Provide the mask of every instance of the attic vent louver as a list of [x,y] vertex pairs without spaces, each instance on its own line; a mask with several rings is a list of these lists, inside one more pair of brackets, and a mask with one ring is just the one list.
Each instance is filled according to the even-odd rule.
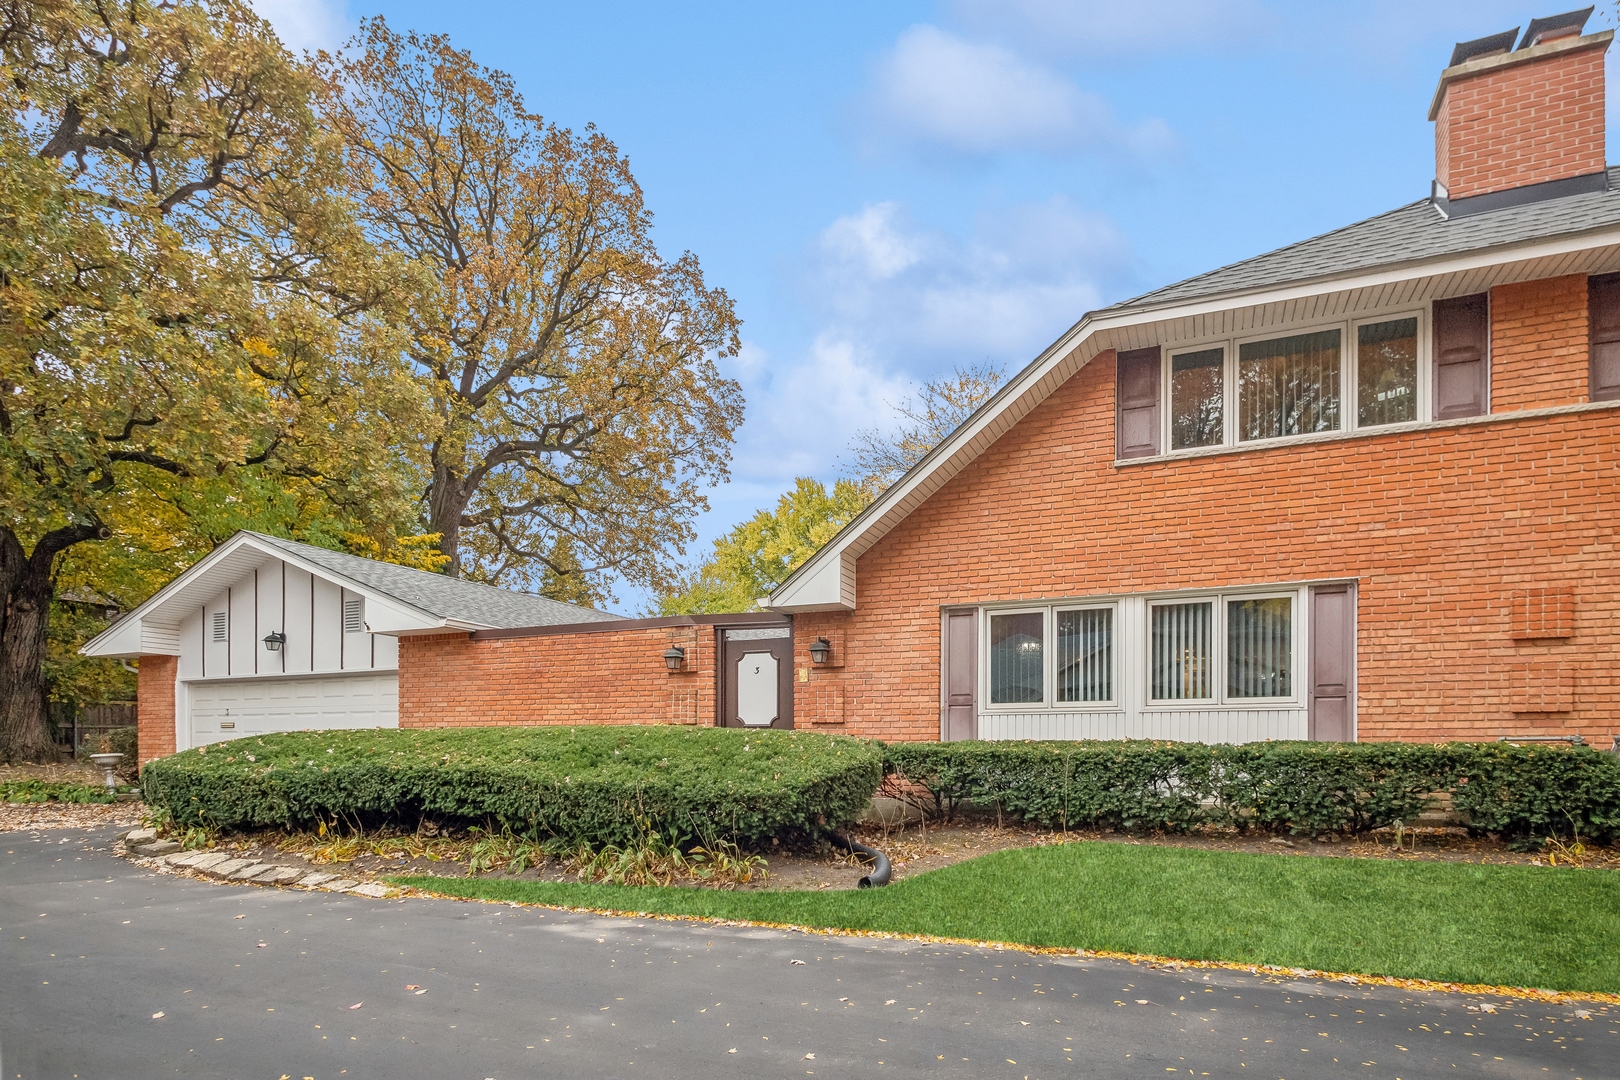
[[228,616],[226,611],[221,610],[212,613],[212,640],[216,642],[224,642],[228,640]]
[[363,616],[363,599],[356,598],[354,599],[345,599],[343,605],[343,624],[345,633],[360,633],[364,631]]

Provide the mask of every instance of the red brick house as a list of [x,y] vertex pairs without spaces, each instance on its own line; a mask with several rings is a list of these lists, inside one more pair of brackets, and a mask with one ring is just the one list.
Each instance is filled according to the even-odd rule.
[[[398,640],[370,652],[391,666],[399,726],[653,722],[805,727],[884,739],[1089,738],[1417,740],[1576,735],[1606,744],[1620,724],[1620,172],[1605,166],[1604,60],[1613,32],[1583,35],[1585,12],[1457,46],[1429,107],[1437,141],[1431,196],[1336,231],[1087,314],[773,593],[766,612],[632,621],[500,593],[441,595],[438,586],[342,564],[340,589],[373,589],[364,630]],[[86,650],[141,659],[141,759],[185,744],[184,701],[197,692],[176,660],[185,633],[152,613],[188,587],[185,575]]]
[[[1608,740],[1620,727],[1620,175],[1605,166],[1604,61],[1613,32],[1583,35],[1583,12],[1459,46],[1433,97],[1437,169],[1431,196],[1345,228],[1088,314],[776,591],[770,607],[795,615],[796,721],[882,738],[1482,739],[1534,733]],[[824,638],[832,662],[815,664],[808,647]]]

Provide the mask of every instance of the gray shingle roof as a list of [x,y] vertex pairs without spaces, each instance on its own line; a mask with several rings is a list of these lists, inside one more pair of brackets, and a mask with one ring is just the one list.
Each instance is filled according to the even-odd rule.
[[1204,298],[1368,270],[1620,225],[1620,167],[1610,168],[1608,191],[1577,194],[1447,220],[1425,199],[1295,244],[1190,278],[1105,308],[1110,311]]
[[256,539],[358,584],[437,616],[499,628],[565,625],[589,622],[618,620],[624,617],[531,594],[512,591],[334,551],[263,534],[250,533]]

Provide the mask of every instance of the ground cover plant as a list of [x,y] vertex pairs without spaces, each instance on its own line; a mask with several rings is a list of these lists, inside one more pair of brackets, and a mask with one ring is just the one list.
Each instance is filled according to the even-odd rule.
[[1226,745],[1129,740],[1113,742],[1010,741],[888,744],[885,765],[895,794],[926,792],[925,807],[946,819],[964,802],[1052,828],[1100,827],[1181,831],[1210,826],[1317,834],[1325,832],[1358,833],[1414,820],[1438,794],[1446,797],[1473,830],[1509,838],[1568,837],[1607,841],[1620,837],[1620,758],[1588,748],[1556,745],[1273,742]]
[[799,835],[818,836],[851,824],[866,807],[881,778],[881,749],[863,740],[804,732],[637,726],[300,732],[252,737],[190,750],[150,763],[141,774],[145,800],[180,826],[225,832],[268,827],[366,831],[388,821],[414,828],[423,819],[560,842],[569,848],[644,845],[651,836],[686,847],[696,844],[712,850],[722,841],[746,845]]
[[115,795],[103,785],[94,785],[69,782],[27,779],[21,780],[0,781],[0,803],[49,803],[104,804],[116,801]]
[[1565,990],[1620,992],[1620,875],[1610,871],[1244,854],[1105,842],[1078,842],[1004,851],[908,878],[879,890],[721,892],[707,889],[616,886],[474,878],[401,877],[392,880],[441,894],[500,901],[924,935],[1400,977]]

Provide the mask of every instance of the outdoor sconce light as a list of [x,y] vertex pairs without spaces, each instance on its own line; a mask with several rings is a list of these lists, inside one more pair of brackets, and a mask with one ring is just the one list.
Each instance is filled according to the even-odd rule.
[[672,646],[662,654],[667,668],[671,672],[679,672],[685,663],[686,655],[684,648],[677,646]]
[[279,631],[271,631],[263,640],[266,650],[272,652],[278,652],[287,639],[285,634]]
[[825,665],[830,661],[832,653],[832,646],[826,637],[819,637],[809,646],[809,652],[813,663],[817,665]]

